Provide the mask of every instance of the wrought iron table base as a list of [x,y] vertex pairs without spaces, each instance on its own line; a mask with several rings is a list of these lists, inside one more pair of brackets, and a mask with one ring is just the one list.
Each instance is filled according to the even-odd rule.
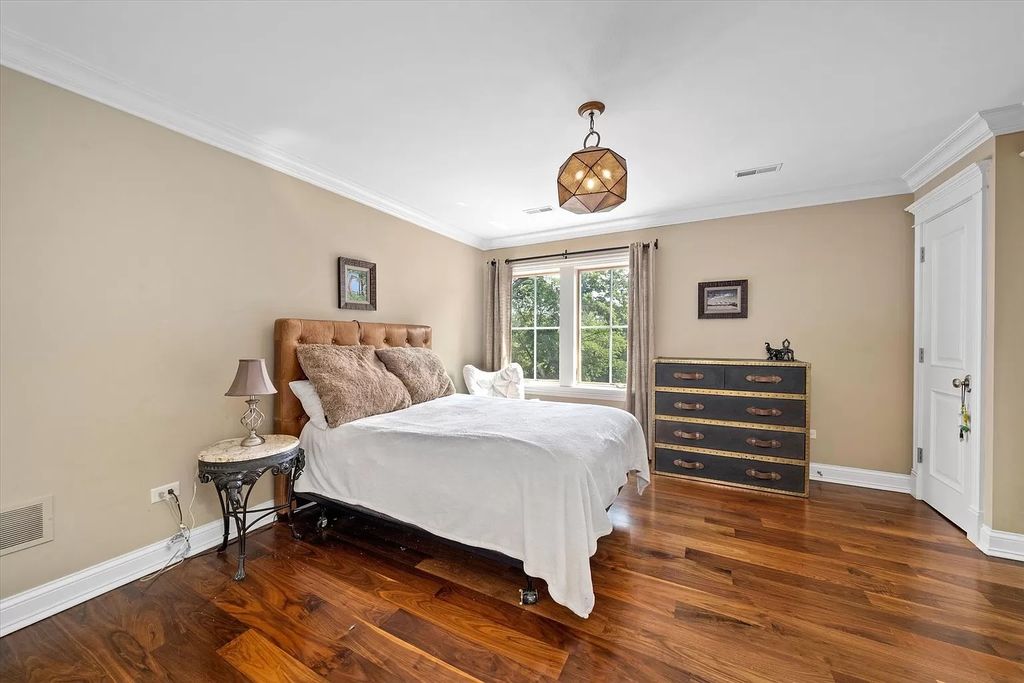
[[[291,452],[246,463],[202,463],[199,475],[200,481],[204,483],[212,481],[215,485],[222,513],[224,526],[222,543],[218,548],[217,553],[225,551],[229,543],[230,523],[234,520],[237,536],[239,553],[237,570],[233,578],[238,581],[245,579],[246,538],[248,531],[267,516],[284,511],[293,537],[297,540],[301,538],[295,529],[292,512],[293,506],[294,484],[301,474],[305,464],[305,457],[301,448],[297,453]],[[275,475],[282,474],[287,475],[287,503],[248,510],[249,498],[258,479],[269,469]],[[254,514],[258,515],[254,520],[249,517]]]

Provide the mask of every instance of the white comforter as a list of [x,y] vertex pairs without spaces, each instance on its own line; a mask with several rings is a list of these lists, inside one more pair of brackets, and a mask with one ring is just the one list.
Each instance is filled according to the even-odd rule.
[[366,507],[459,543],[490,549],[523,561],[526,574],[546,580],[551,598],[585,618],[595,605],[589,560],[599,538],[613,531],[606,510],[631,471],[637,472],[637,489],[642,493],[650,478],[642,427],[630,413],[609,407],[520,400],[458,394],[324,430],[307,423],[299,439],[308,460],[295,489]]

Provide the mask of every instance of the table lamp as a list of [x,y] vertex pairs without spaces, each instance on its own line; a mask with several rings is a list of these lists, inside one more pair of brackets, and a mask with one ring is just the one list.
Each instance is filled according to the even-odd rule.
[[277,393],[268,375],[264,358],[258,359],[240,359],[236,375],[225,396],[248,396],[246,402],[248,406],[240,421],[249,432],[248,436],[241,440],[240,445],[244,447],[250,447],[263,444],[266,440],[256,433],[264,418],[264,414],[257,408],[260,400],[257,396]]

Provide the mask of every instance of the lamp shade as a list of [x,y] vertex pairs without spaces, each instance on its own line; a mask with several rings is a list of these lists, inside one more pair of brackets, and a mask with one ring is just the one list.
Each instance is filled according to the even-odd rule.
[[225,396],[250,396],[276,394],[277,392],[268,375],[264,359],[240,359],[236,375]]
[[625,159],[610,149],[598,147],[587,147],[573,153],[560,168],[557,181],[559,204],[562,208],[574,213],[583,214],[608,211],[623,203],[626,199],[627,171]]

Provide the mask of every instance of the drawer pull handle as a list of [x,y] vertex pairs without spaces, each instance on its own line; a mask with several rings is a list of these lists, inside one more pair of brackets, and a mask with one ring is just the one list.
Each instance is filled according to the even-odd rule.
[[705,376],[704,373],[698,372],[689,373],[685,372],[674,372],[673,375],[674,379],[685,380],[698,381],[703,380]]
[[702,432],[689,432],[681,430],[675,430],[672,434],[678,438],[690,440],[702,440],[706,437]]
[[751,415],[766,417],[778,417],[782,415],[782,410],[777,408],[772,408],[768,409],[762,408],[758,408],[754,406],[746,407],[746,412]]
[[704,404],[700,403],[690,403],[679,401],[673,404],[675,408],[679,410],[694,411],[701,411],[705,408]]
[[774,449],[781,448],[782,442],[776,439],[768,440],[763,440],[752,437],[746,439],[747,444],[754,447],[765,448],[770,448]]
[[686,469],[700,470],[705,468],[704,463],[695,461],[688,461],[681,459],[677,459],[673,461],[673,464],[681,468]]
[[777,472],[772,471],[768,472],[764,472],[753,468],[745,470],[747,476],[755,479],[777,481],[781,479],[781,475]]
[[782,382],[783,378],[777,375],[746,375],[745,379],[748,382],[770,384],[776,384]]

